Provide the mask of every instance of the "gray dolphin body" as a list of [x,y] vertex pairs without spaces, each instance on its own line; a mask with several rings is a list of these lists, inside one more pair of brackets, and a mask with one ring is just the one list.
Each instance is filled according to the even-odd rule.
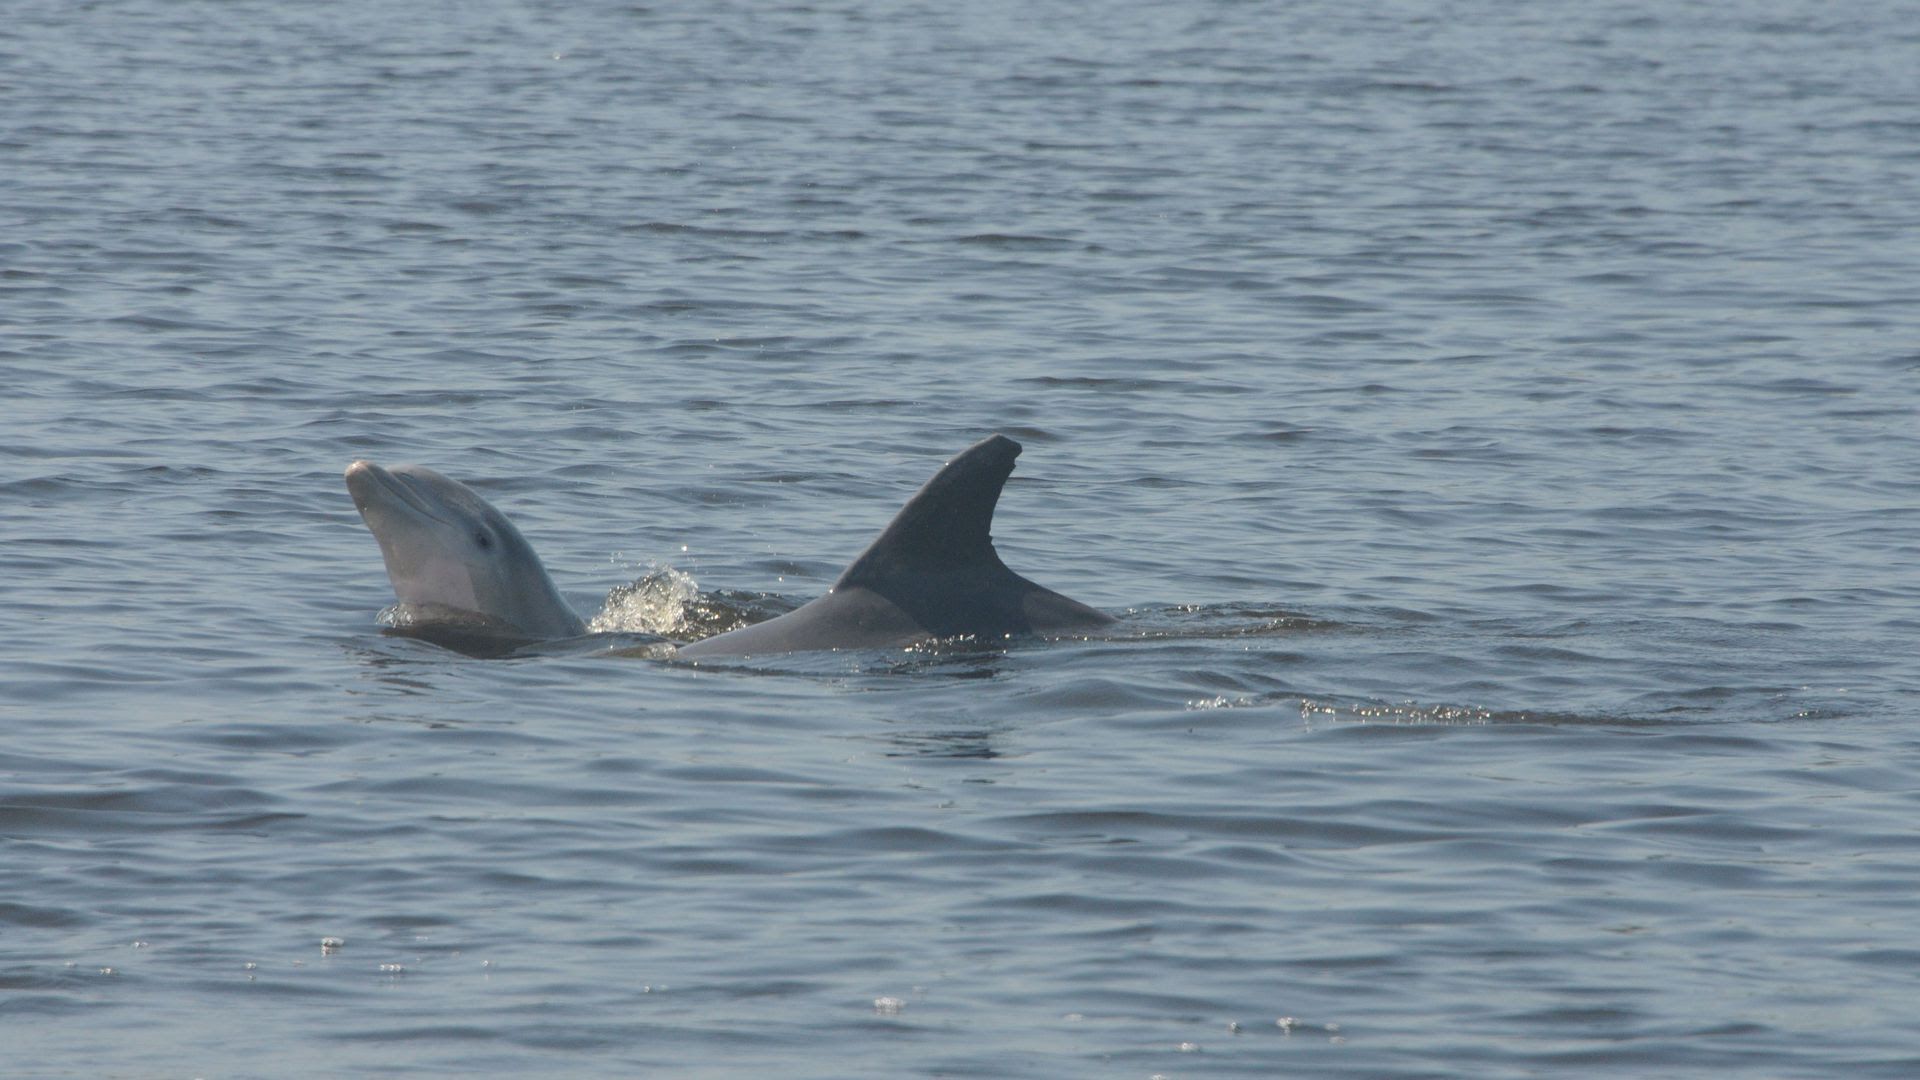
[[1112,617],[1020,577],[1003,564],[992,544],[990,529],[995,506],[1022,447],[1003,435],[994,435],[962,452],[922,487],[864,552],[852,562],[826,594],[788,614],[683,646],[677,656],[690,659],[826,649],[893,647],[930,639],[968,635],[984,639],[1086,630],[1113,623]]
[[531,546],[505,516],[465,485],[419,465],[398,465],[389,470],[362,459],[347,467],[344,478],[357,508],[379,544],[400,609],[401,628],[424,637],[458,639],[445,642],[469,652],[460,642],[497,642],[502,652],[513,643],[570,637],[587,633],[583,621],[564,601]]

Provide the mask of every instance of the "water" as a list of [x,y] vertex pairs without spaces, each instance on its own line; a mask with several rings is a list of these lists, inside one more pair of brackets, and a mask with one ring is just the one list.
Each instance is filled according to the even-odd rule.
[[[1914,1076],[1920,880],[1920,424],[1918,22],[1906,3],[817,5],[13,3],[0,31],[0,619],[0,1073],[21,1076],[712,1076]],[[640,632],[710,611],[776,610],[815,596],[944,458],[995,430],[1026,444],[995,529],[1010,566],[1124,619],[1099,640],[776,658],[695,668],[568,647],[481,661],[378,632],[387,582],[339,478],[352,458],[428,463],[479,488],[519,523],[582,612]]]

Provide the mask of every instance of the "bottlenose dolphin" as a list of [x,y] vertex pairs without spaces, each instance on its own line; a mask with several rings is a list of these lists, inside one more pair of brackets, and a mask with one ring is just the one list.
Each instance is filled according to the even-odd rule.
[[509,650],[513,644],[586,634],[585,624],[561,597],[533,549],[506,517],[466,486],[420,465],[401,465],[388,469],[361,459],[348,466],[344,478],[356,506],[380,547],[399,606],[396,610],[399,627],[421,636],[441,638],[463,651],[496,652]]
[[[1112,617],[1024,579],[1002,564],[989,536],[993,512],[1021,446],[997,434],[962,452],[923,486],[824,596],[779,617],[682,646],[676,655],[692,659],[825,649],[892,647],[938,638],[966,636],[991,640],[1026,634],[1070,632],[1108,625]],[[392,610],[396,628],[477,655],[497,655],[529,642],[584,635],[588,628],[560,595],[531,546],[501,512],[464,485],[420,465],[401,465],[388,469],[361,459],[346,469],[346,484],[367,526],[378,541],[399,606]]]
[[1022,448],[1014,440],[996,434],[965,450],[930,479],[824,595],[787,614],[683,646],[676,655],[688,659],[825,649],[893,647],[936,638],[970,635],[982,639],[1090,629],[1114,622],[1110,616],[1024,579],[1004,566],[993,546],[990,527],[997,500]]

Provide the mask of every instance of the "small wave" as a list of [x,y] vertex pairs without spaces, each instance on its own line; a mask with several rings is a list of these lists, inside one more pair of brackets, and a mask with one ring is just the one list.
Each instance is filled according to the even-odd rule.
[[1039,250],[1050,251],[1070,249],[1076,242],[1065,238],[1040,235],[982,233],[959,236],[952,239],[956,243],[1011,250]]
[[1203,605],[1191,604],[1131,610],[1127,622],[1134,624],[1131,633],[1110,634],[1109,640],[1227,639],[1249,637],[1281,636],[1298,633],[1342,629],[1342,624],[1274,606],[1227,603]]
[[1499,709],[1443,703],[1438,704],[1365,702],[1336,703],[1303,697],[1299,700],[1302,718],[1309,721],[1317,719],[1358,724],[1409,726],[1541,725],[1548,726],[1645,726],[1658,722],[1630,716],[1586,715],[1565,712]]
[[1292,691],[1215,696],[1187,701],[1186,712],[1264,708],[1297,704],[1302,721],[1357,726],[1428,727],[1455,727],[1521,725],[1568,727],[1635,727],[1676,726],[1678,722],[1631,715],[1585,714],[1552,710],[1504,709],[1452,703],[1390,702],[1374,700],[1334,700],[1303,695]]

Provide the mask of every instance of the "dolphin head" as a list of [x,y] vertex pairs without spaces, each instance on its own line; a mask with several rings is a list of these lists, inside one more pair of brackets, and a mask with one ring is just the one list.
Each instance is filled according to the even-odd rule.
[[398,601],[416,617],[448,616],[507,634],[542,639],[584,634],[584,624],[560,596],[533,549],[502,513],[466,486],[420,465],[399,465],[389,469],[361,459],[348,466],[344,479],[358,511],[378,542]]

